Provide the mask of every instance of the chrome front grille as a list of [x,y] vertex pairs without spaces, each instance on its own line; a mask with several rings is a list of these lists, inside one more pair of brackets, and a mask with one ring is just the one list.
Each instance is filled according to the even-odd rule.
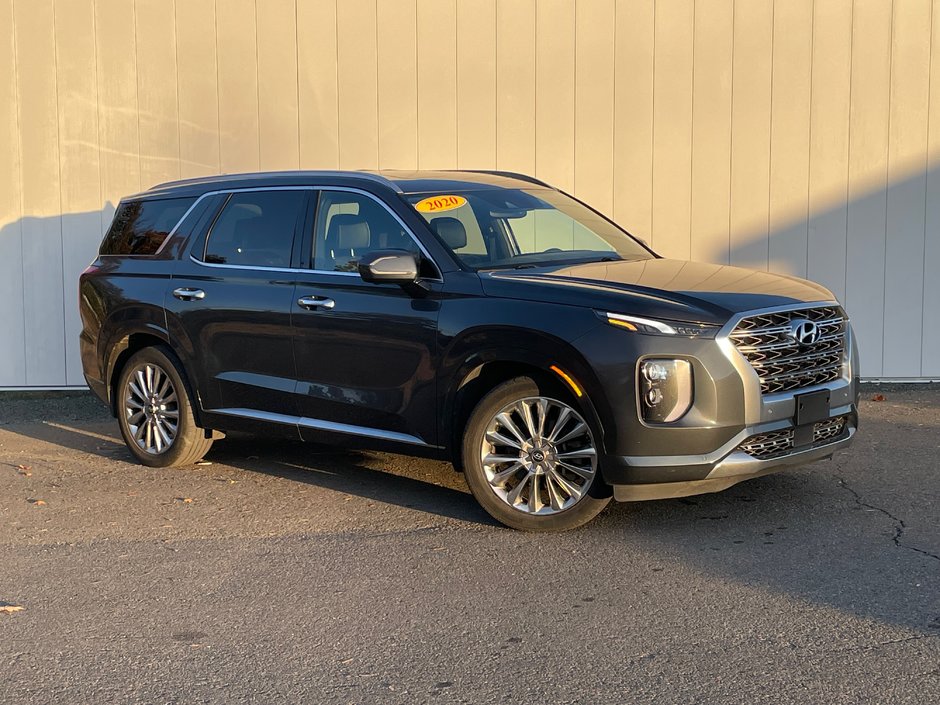
[[805,450],[839,440],[848,433],[847,416],[838,416],[814,424],[813,442],[811,446],[794,449],[794,432],[792,428],[768,432],[756,435],[746,439],[737,449],[747,453],[758,460],[766,460],[786,455],[795,450]]
[[[756,371],[760,379],[762,393],[767,394],[796,390],[835,380],[841,376],[845,351],[847,322],[841,307],[835,306],[818,307],[752,315],[742,319],[730,335],[732,342]],[[801,345],[790,335],[791,323],[801,319],[812,321],[819,327],[819,339],[811,345]]]

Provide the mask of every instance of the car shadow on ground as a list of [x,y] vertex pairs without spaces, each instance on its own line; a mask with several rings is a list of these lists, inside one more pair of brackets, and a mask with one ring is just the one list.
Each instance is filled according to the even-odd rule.
[[468,522],[493,526],[497,525],[479,506],[470,494],[461,476],[448,464],[443,462],[359,451],[298,441],[275,441],[234,434],[215,444],[205,460],[253,472],[257,472],[401,507]]
[[[204,460],[214,464],[267,475],[444,517],[488,526],[497,525],[479,506],[469,493],[462,478],[447,463],[353,450],[292,440],[258,438],[240,434],[233,434],[215,443]],[[96,455],[111,460],[137,464],[119,435],[114,421],[106,416],[92,424],[49,420],[21,425],[5,425],[0,428],[67,449]]]

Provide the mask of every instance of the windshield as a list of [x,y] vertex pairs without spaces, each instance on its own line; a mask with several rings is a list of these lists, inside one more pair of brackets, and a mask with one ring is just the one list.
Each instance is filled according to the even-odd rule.
[[645,248],[616,226],[574,199],[556,191],[545,189],[538,190],[493,188],[432,194],[410,194],[406,198],[463,264],[475,270],[512,267],[526,267],[587,261],[648,259],[654,257]]

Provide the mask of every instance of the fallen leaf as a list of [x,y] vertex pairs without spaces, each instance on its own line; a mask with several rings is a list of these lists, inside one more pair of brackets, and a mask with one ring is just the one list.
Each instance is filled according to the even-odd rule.
[[193,503],[193,499],[188,497],[178,497],[177,500],[178,501],[185,503]]
[[882,394],[879,393],[874,395],[873,394],[872,401],[878,402],[882,402],[886,400],[886,397]]
[[43,500],[39,499],[28,499],[27,501],[32,504],[36,506],[46,506],[47,503]]
[[24,610],[24,607],[17,605],[0,605],[0,613],[6,614],[10,614]]

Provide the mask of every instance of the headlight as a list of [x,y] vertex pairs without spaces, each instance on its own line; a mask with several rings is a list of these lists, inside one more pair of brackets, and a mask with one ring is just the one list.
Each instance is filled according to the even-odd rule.
[[689,337],[714,337],[720,326],[713,325],[649,319],[630,315],[607,312],[597,312],[600,317],[610,324],[628,330],[646,334]]
[[637,383],[640,400],[640,409],[644,421],[651,423],[671,423],[681,418],[690,409],[693,399],[693,382],[691,365],[687,360],[677,359],[645,359],[640,365]]

